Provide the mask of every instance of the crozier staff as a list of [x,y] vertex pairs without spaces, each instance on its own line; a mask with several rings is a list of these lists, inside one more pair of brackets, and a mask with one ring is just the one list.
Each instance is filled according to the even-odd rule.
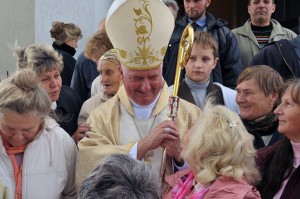
[[[150,162],[156,171],[160,172],[163,150],[165,146],[168,155],[175,160],[179,159],[181,148],[178,141],[182,134],[186,132],[198,117],[200,109],[186,101],[182,100],[178,109],[178,113],[175,122],[167,120],[167,112],[168,98],[170,94],[167,86],[162,77],[162,62],[168,42],[174,26],[174,19],[170,10],[159,0],[147,0],[143,1],[127,0],[129,1],[115,0],[107,14],[106,29],[107,33],[114,47],[118,50],[118,54],[121,65],[121,72],[123,76],[123,84],[115,96],[95,109],[90,115],[87,121],[91,127],[91,131],[87,132],[88,137],[81,140],[78,145],[79,152],[76,176],[77,186],[86,178],[98,161],[102,159],[106,156],[113,153],[120,153],[127,154],[137,159]],[[124,33],[120,39],[120,32]],[[120,18],[125,19],[120,22]],[[124,32],[124,28],[129,31]],[[172,165],[170,161],[168,165]]]

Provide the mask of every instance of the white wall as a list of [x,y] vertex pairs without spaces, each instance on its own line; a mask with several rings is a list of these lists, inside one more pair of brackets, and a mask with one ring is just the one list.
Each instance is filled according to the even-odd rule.
[[68,23],[72,22],[73,23],[81,28],[83,37],[78,43],[78,47],[76,50],[75,58],[83,51],[87,38],[93,34],[97,29],[98,23],[106,14],[113,0],[49,0],[36,0],[35,8],[36,10],[35,25],[36,23],[35,31],[36,35],[35,40],[36,43],[45,43],[52,44],[52,39],[50,36],[49,30],[51,29],[51,25],[53,21],[62,21]]
[[53,41],[50,35],[51,24],[54,21],[72,22],[81,28],[83,37],[78,43],[78,47],[76,50],[75,58],[83,51],[87,38],[93,34],[97,30],[99,21],[106,16],[108,10],[113,0],[34,0],[0,0],[0,33],[1,37],[0,42],[0,79],[6,76],[6,71],[12,73],[15,69],[15,59],[12,52],[7,46],[7,44],[14,45],[16,39],[18,42],[18,46],[25,47],[33,43],[41,43],[52,44]]
[[34,1],[30,0],[0,0],[0,62],[0,80],[6,77],[6,71],[9,71],[11,74],[16,68],[16,61],[13,55],[13,51],[16,40],[20,46],[26,46],[34,42],[35,33],[34,32]]

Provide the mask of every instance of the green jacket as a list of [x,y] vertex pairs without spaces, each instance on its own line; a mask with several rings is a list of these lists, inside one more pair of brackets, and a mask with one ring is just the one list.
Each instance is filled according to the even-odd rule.
[[[235,29],[232,30],[237,39],[238,43],[241,53],[242,65],[243,63],[244,68],[250,65],[251,62],[253,58],[259,51],[261,49],[256,39],[256,38],[251,29],[251,21],[249,18],[244,25]],[[286,39],[290,40],[296,37],[297,35],[292,31],[288,29],[281,26],[279,22],[273,19],[271,19],[271,23],[273,27],[269,40],[269,43],[275,41],[281,40],[282,39]]]

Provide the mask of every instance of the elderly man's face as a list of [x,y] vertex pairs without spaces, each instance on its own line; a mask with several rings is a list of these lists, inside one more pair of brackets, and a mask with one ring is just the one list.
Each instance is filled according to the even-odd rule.
[[270,23],[271,16],[274,11],[275,11],[275,4],[271,1],[273,0],[251,0],[249,5],[248,6],[248,12],[250,15],[252,24],[258,26],[268,26]]
[[184,0],[184,4],[185,12],[188,17],[193,20],[197,20],[201,19],[204,15],[208,6],[210,5],[211,1],[212,0]]
[[164,82],[162,76],[162,66],[158,67],[154,69],[146,70],[135,70],[127,68],[123,66],[122,65],[123,83],[128,96],[136,103],[143,106],[151,104],[156,98],[161,90],[163,86]]

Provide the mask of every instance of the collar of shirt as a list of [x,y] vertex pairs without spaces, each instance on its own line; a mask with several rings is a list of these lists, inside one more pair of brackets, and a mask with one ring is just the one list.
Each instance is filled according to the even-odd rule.
[[[200,29],[202,29],[205,25],[206,27],[206,16],[207,15],[203,16],[204,17],[199,20],[195,21],[199,27],[196,29],[198,30],[198,28]],[[191,25],[194,21],[189,18],[188,17],[188,21]]]
[[52,102],[51,105],[51,110],[56,110],[57,106],[57,103],[56,102]]
[[132,100],[130,98],[131,105],[132,105],[136,120],[137,119],[149,119],[151,115],[152,111],[156,104],[161,93],[162,92],[160,92],[154,101],[150,104],[146,106],[143,106],[136,103]]

